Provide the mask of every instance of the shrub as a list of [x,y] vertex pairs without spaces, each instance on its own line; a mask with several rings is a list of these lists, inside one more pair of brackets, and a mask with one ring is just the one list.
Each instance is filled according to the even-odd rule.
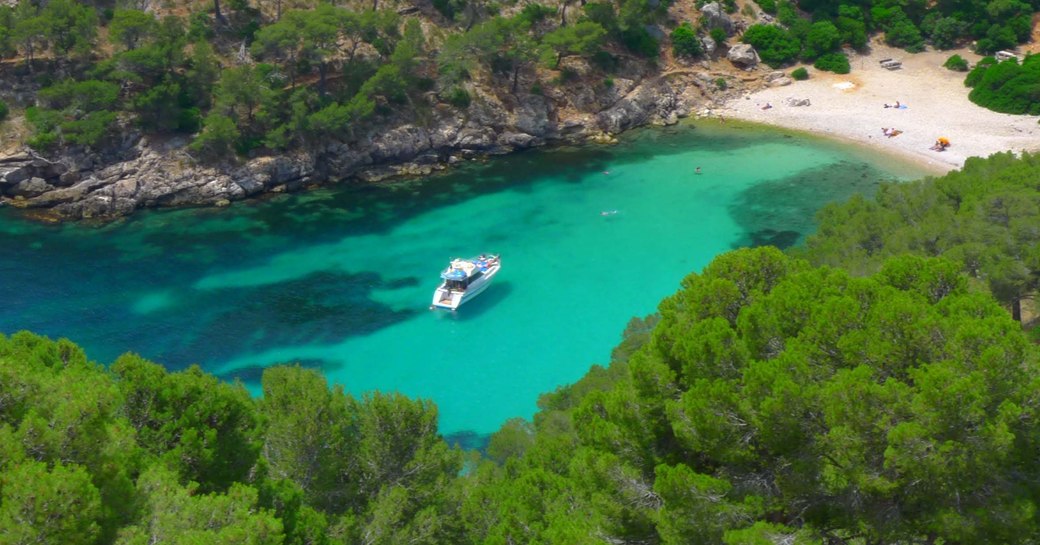
[[897,47],[901,47],[910,52],[920,52],[924,50],[924,40],[919,30],[900,9],[896,8],[888,20],[888,24],[885,27],[885,40],[887,44]]
[[987,68],[998,63],[994,57],[985,57],[978,62],[965,79],[965,86],[970,87],[975,87],[981,80],[987,69]]
[[613,87],[615,83],[613,79],[614,78],[608,77],[604,79],[603,83],[604,87],[608,88],[612,88]]
[[725,90],[728,88],[728,84],[726,80],[725,79],[720,77],[715,80],[716,85],[719,90]]
[[838,74],[846,74],[850,72],[850,65],[848,59],[844,53],[829,53],[819,57],[813,65],[816,69],[823,71],[829,71]]
[[218,157],[226,155],[233,151],[240,134],[235,122],[229,117],[214,113],[207,116],[204,121],[204,129],[191,144],[191,148],[196,151],[212,157]]
[[802,57],[808,61],[813,60],[823,55],[837,50],[841,43],[841,35],[837,27],[832,23],[828,21],[822,21],[813,23],[805,38],[803,45]]
[[635,26],[621,32],[621,39],[626,48],[639,55],[650,58],[657,57],[659,52],[659,42],[642,26]]
[[764,12],[770,14],[776,14],[777,10],[776,0],[757,0],[756,2],[762,10]]
[[7,116],[9,112],[9,109],[6,103],[0,100],[0,121],[3,121]]
[[1040,56],[1027,56],[1021,65],[1014,59],[994,64],[980,62],[965,81],[971,80],[974,84],[974,88],[969,95],[969,99],[976,104],[1001,113],[1036,115],[1040,114],[1040,102],[1035,100],[1036,89],[1040,87]]
[[764,63],[774,68],[778,67],[795,59],[801,50],[801,43],[787,31],[778,26],[757,24],[748,28],[743,35],[742,41],[753,46]]
[[613,72],[617,67],[618,61],[616,57],[607,51],[601,50],[593,54],[590,59],[592,64],[604,72]]
[[728,38],[726,31],[721,28],[717,27],[710,30],[710,36],[716,43],[720,45],[725,43]]
[[791,72],[791,77],[796,80],[801,81],[809,79],[809,73],[805,67],[800,67]]
[[948,58],[943,65],[946,68],[953,71],[968,72],[968,62],[960,56],[955,54]]
[[942,17],[935,14],[930,14],[922,23],[921,28],[924,33],[928,35],[934,47],[941,50],[951,49],[957,46],[957,42],[963,37],[968,30],[968,25],[961,21],[952,17]]
[[674,29],[671,34],[672,48],[675,56],[693,57],[697,57],[703,54],[703,50],[700,41],[692,27],[688,23],[684,23]]
[[471,96],[464,88],[458,87],[453,87],[447,94],[446,102],[460,109],[465,109],[469,107],[471,103]]

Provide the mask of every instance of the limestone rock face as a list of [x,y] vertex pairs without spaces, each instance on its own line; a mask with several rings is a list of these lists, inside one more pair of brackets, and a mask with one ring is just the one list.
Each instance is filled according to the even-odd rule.
[[679,108],[679,100],[677,92],[664,82],[654,81],[637,87],[608,110],[601,112],[597,115],[597,123],[602,131],[612,134],[616,134],[635,126],[646,124],[655,119],[664,119]]
[[760,60],[756,50],[749,44],[738,44],[731,47],[727,55],[727,59],[736,66],[744,69],[752,68],[757,65]]
[[733,34],[734,24],[732,20],[721,5],[717,2],[712,2],[703,6],[700,11],[706,19],[708,28],[722,28],[729,35]]
[[544,138],[553,132],[554,127],[549,118],[551,109],[547,99],[538,95],[528,95],[522,99],[516,113],[515,127],[518,131],[535,137]]
[[[589,76],[565,85],[538,85],[525,75],[514,88],[491,89],[473,85],[470,106],[462,110],[439,102],[435,92],[424,98],[428,106],[421,120],[392,113],[373,126],[345,141],[330,139],[294,151],[249,157],[223,157],[214,162],[201,161],[190,148],[188,137],[152,138],[130,125],[120,128],[119,141],[109,149],[68,148],[60,156],[45,157],[28,149],[0,152],[0,204],[36,209],[57,219],[112,218],[127,215],[140,208],[194,205],[226,206],[235,201],[265,193],[292,191],[320,183],[346,181],[377,181],[397,176],[422,176],[459,161],[557,142],[617,142],[613,135],[641,125],[675,123],[718,92],[707,73],[684,71],[663,76],[654,74],[642,64],[621,60],[609,82],[598,77],[583,59],[568,59],[566,65]],[[732,28],[732,22],[719,7],[716,11],[719,27]]]
[[717,45],[714,39],[707,35],[702,37],[701,36],[701,41],[702,47],[707,57],[714,57],[717,49]]

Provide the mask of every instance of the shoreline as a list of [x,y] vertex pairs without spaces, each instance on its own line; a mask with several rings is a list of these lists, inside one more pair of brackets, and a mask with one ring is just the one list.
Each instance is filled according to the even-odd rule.
[[[985,157],[1003,151],[1035,151],[1040,149],[1040,127],[1035,116],[1002,114],[978,106],[968,100],[969,89],[963,85],[965,72],[953,72],[941,66],[952,54],[958,54],[973,64],[981,57],[965,49],[926,52],[915,54],[875,43],[868,54],[850,56],[851,73],[842,75],[818,71],[809,66],[810,78],[787,86],[765,88],[731,100],[711,114],[746,122],[777,127],[851,144],[914,163],[924,170],[939,175],[961,168],[968,157]],[[947,151],[937,152],[929,149],[939,137],[947,137],[953,143]],[[896,71],[880,67],[880,59],[899,59],[904,65]],[[881,128],[893,128],[901,131],[896,137],[885,137]],[[789,106],[788,99],[810,100],[808,106]],[[905,108],[884,107],[899,101]],[[768,103],[772,108],[762,109]]]

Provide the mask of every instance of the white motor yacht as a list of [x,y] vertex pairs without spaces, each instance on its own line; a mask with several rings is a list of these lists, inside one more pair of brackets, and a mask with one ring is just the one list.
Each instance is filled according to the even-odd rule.
[[455,310],[465,302],[470,300],[483,291],[500,269],[501,264],[499,254],[483,254],[479,257],[468,259],[453,259],[445,270],[439,276],[444,280],[434,293],[431,308],[441,308]]

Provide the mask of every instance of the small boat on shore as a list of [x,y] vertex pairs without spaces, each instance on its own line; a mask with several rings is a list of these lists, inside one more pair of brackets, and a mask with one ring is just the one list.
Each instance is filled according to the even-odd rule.
[[470,300],[487,288],[491,280],[498,272],[501,266],[499,254],[483,254],[475,258],[465,259],[453,259],[440,276],[443,281],[434,293],[431,308],[441,308],[455,310],[465,302]]

